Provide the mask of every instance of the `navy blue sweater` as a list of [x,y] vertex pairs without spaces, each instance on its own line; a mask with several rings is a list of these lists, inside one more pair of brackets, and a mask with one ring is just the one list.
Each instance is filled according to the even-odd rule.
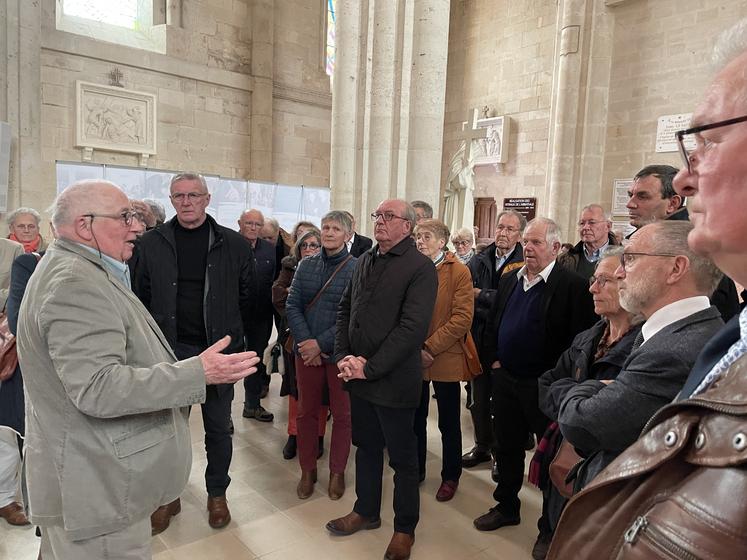
[[542,280],[525,292],[523,288],[523,279],[518,280],[507,302],[497,333],[497,351],[496,356],[504,368],[514,375],[524,377],[539,377],[544,371],[542,356],[542,351],[544,344],[544,325],[542,319],[542,300],[546,284]]

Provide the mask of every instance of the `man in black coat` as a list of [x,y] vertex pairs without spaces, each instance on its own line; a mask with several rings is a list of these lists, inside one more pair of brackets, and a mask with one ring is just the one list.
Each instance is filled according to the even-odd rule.
[[345,213],[351,218],[353,226],[353,232],[350,238],[346,242],[346,244],[349,254],[357,258],[373,246],[373,240],[356,232],[355,230],[356,226],[355,220],[352,214],[348,212]]
[[575,272],[585,279],[590,278],[594,273],[597,261],[608,245],[614,245],[618,244],[611,230],[612,222],[602,206],[595,204],[589,204],[582,209],[578,223],[578,229],[581,239],[577,244],[566,253],[558,257],[558,263],[565,268]]
[[[472,338],[479,344],[483,337],[500,279],[509,272],[520,268],[524,265],[523,252],[520,241],[527,221],[523,215],[511,209],[498,214],[495,233],[495,242],[487,247],[484,251],[472,258],[468,264],[472,276],[475,298],[475,310],[472,327]],[[469,408],[473,422],[475,443],[474,447],[462,457],[462,466],[469,469],[480,463],[490,461],[495,447],[495,438],[493,433],[491,413],[491,377],[487,375],[479,375],[471,383],[472,402]],[[481,364],[485,372],[490,371],[491,361]],[[493,463],[493,476],[495,481],[498,474]]]
[[327,530],[336,535],[350,535],[362,529],[372,529],[381,526],[380,516],[384,447],[388,450],[390,466],[394,469],[394,533],[384,558],[402,560],[409,557],[419,516],[419,475],[414,420],[422,389],[422,372],[421,353],[433,312],[438,283],[435,267],[430,259],[418,252],[411,237],[416,217],[414,209],[404,200],[384,200],[374,213],[376,246],[361,256],[350,284],[344,293],[338,310],[335,356],[341,377],[350,393],[353,443],[356,447],[356,500],[352,513],[327,523]]
[[[177,214],[173,219],[143,235],[140,242],[140,259],[136,269],[133,290],[153,316],[180,360],[195,356],[227,334],[231,335],[231,343],[224,353],[233,353],[245,350],[245,334],[250,332],[256,291],[253,253],[250,245],[236,232],[219,225],[206,211],[210,198],[204,178],[200,175],[184,173],[176,175],[171,181],[170,196]],[[232,456],[231,423],[231,404],[234,392],[233,384],[209,386],[202,408],[207,462],[205,477],[208,495],[209,525],[214,528],[224,527],[231,521],[225,495],[230,479],[228,472]],[[154,530],[165,528],[171,516],[180,510],[178,500],[162,507],[151,517]]]
[[[481,361],[490,362],[493,392],[494,430],[497,442],[497,463],[500,476],[494,495],[497,505],[474,521],[476,529],[486,531],[520,523],[520,502],[518,494],[523,482],[526,434],[531,431],[540,439],[549,422],[539,409],[537,380],[541,374],[554,366],[562,352],[571,345],[575,335],[593,325],[597,320],[586,280],[556,264],[556,258],[560,247],[559,230],[554,221],[544,218],[536,218],[529,223],[523,234],[525,266],[508,274],[500,284],[480,348]],[[550,528],[544,515],[539,522],[541,536],[546,539]]]

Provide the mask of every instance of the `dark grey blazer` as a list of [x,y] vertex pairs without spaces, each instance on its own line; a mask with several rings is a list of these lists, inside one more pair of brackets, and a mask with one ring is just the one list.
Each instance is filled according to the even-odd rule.
[[637,439],[646,423],[658,409],[672,401],[681,389],[702,347],[724,324],[716,307],[712,306],[665,327],[653,336],[642,346],[636,344],[615,381],[608,386],[596,380],[587,380],[570,390],[561,404],[558,419],[563,436],[586,457],[593,457],[593,464],[587,465],[588,472],[584,477],[587,482]]

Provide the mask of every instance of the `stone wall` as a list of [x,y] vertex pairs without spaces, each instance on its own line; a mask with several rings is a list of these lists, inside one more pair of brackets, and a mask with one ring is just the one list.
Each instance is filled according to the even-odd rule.
[[462,122],[468,120],[467,112],[475,107],[490,106],[492,115],[508,115],[512,119],[509,143],[509,161],[496,169],[492,166],[476,167],[474,197],[541,196],[545,181],[548,141],[554,47],[557,14],[556,0],[475,0],[452,2],[450,27],[442,178],[446,177],[448,163],[459,146]]
[[[157,95],[157,154],[147,161],[150,168],[176,170],[189,169],[228,177],[320,186],[329,185],[329,139],[331,96],[322,60],[324,1],[315,0],[171,0],[169,22],[159,27],[166,37],[166,54],[127,47],[56,29],[55,0],[42,0],[41,4],[0,0],[0,28],[30,45],[15,70],[12,57],[5,60],[0,70],[10,69],[8,78],[3,77],[0,118],[10,121],[14,132],[15,159],[10,188],[10,208],[22,205],[46,208],[55,195],[55,160],[81,161],[81,150],[74,147],[75,123],[75,80],[109,85],[109,73],[116,67],[123,73],[123,87]],[[138,156],[94,149],[92,162],[138,166]],[[28,104],[28,111],[17,107]]]

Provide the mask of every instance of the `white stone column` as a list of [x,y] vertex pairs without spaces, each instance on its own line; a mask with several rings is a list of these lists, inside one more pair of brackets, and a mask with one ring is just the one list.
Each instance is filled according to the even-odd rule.
[[448,41],[449,0],[340,0],[337,7],[337,54],[333,95],[330,184],[332,191],[332,207],[348,209],[355,214],[361,232],[370,232],[372,228],[367,216],[381,200],[387,198],[422,199],[430,202],[438,213]]
[[41,3],[22,0],[0,0],[0,35],[3,44],[0,48],[0,119],[9,122],[11,129],[11,147],[8,204],[9,209],[23,205],[25,200],[39,200],[41,193],[49,193],[49,186],[41,184],[44,175],[41,154]]
[[578,170],[581,156],[580,122],[583,118],[583,108],[585,100],[585,83],[586,73],[585,62],[587,58],[584,41],[588,38],[587,17],[591,2],[587,0],[560,0],[558,11],[558,36],[556,40],[556,56],[551,117],[549,164],[546,189],[547,205],[540,205],[548,210],[543,213],[559,222],[565,239],[575,239],[574,224],[579,187],[577,183],[579,176]]

